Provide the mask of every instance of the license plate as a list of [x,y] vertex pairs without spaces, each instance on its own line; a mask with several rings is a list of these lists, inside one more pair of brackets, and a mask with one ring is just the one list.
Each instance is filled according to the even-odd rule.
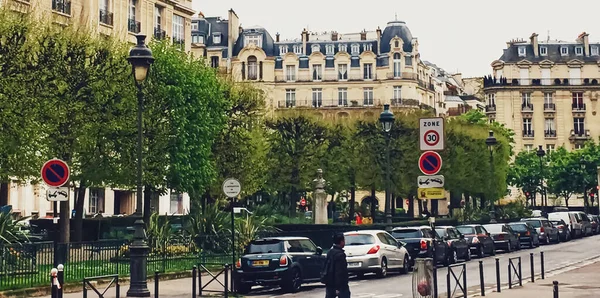
[[269,261],[267,260],[260,260],[256,261],[253,261],[252,264],[253,266],[258,267],[262,267],[267,266],[269,265]]
[[359,262],[350,262],[349,264],[348,262],[348,267],[351,268],[360,267],[361,265],[361,263]]

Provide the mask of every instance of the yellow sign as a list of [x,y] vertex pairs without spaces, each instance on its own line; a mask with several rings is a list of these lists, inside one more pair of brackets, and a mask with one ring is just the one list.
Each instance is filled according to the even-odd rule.
[[446,198],[445,189],[443,188],[418,188],[418,192],[420,200],[421,199],[444,199]]

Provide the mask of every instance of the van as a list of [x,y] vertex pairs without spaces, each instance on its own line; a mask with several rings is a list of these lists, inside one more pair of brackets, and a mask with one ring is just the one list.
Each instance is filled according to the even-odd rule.
[[548,214],[548,220],[563,220],[567,225],[572,238],[575,238],[583,236],[583,226],[581,222],[578,218],[576,212],[568,212],[562,211],[564,212],[553,212]]

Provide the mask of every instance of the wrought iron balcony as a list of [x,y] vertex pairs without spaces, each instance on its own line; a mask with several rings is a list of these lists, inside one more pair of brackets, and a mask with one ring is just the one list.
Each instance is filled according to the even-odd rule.
[[555,138],[557,135],[556,130],[545,130],[544,132],[545,138]]
[[281,109],[290,108],[344,108],[381,106],[381,101],[378,99],[364,100],[366,99],[330,99],[312,100],[282,100],[278,101],[276,106]]
[[581,140],[587,140],[591,139],[590,130],[588,129],[579,129],[577,130],[571,130],[569,139],[572,141]]
[[174,37],[172,39],[173,45],[177,46],[178,47],[183,48],[185,45],[185,39]]
[[495,113],[496,111],[496,105],[494,104],[490,104],[492,105],[486,105],[485,109],[486,113]]
[[521,107],[522,107],[521,110],[523,112],[533,112],[533,105],[530,103],[523,103]]
[[395,107],[419,107],[420,103],[419,101],[415,99],[405,98],[392,98],[390,101],[391,105]]
[[585,112],[586,110],[586,104],[584,103],[573,103],[572,106],[572,111],[575,112]]
[[533,138],[534,136],[534,131],[532,130],[523,130],[523,138]]
[[65,0],[52,0],[52,10],[57,12],[69,15],[71,14],[71,1]]
[[556,107],[554,103],[544,103],[544,111],[547,112],[552,112],[556,111]]
[[113,26],[113,13],[108,11],[109,10],[100,9],[99,12],[99,21],[104,24]]
[[600,85],[600,78],[528,78],[524,79],[520,78],[511,78],[487,76],[484,79],[484,88],[493,87],[527,86],[595,86]]
[[141,29],[141,25],[139,21],[137,21],[134,19],[128,19],[128,31],[134,33],[140,33]]
[[166,31],[161,29],[160,27],[155,27],[154,30],[154,38],[158,40],[162,40],[166,38]]

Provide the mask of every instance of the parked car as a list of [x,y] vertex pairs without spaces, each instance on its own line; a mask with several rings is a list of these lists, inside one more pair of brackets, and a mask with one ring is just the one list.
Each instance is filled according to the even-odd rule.
[[448,264],[452,261],[449,256],[449,249],[445,241],[442,240],[437,233],[428,226],[423,226],[419,227],[401,227],[392,229],[392,234],[394,238],[403,242],[406,243],[406,247],[413,261],[417,258],[433,258],[438,263]]
[[483,226],[491,235],[494,241],[495,248],[504,250],[506,252],[511,252],[515,249],[520,249],[520,243],[516,232],[512,230],[512,228],[506,224],[489,224]]
[[569,229],[571,233],[571,238],[578,238],[583,236],[584,232],[583,228],[583,224],[579,218],[576,212],[566,211],[561,211],[557,212],[549,213],[548,218],[550,220],[562,220],[569,225]]
[[538,247],[540,245],[540,241],[536,229],[526,222],[514,222],[508,224],[514,231],[518,233],[518,236],[521,246],[525,245],[530,248]]
[[395,239],[388,232],[379,230],[364,230],[344,233],[346,245],[344,249],[347,256],[348,270],[351,273],[355,273],[360,276],[366,273],[375,273],[379,277],[386,277],[388,270],[397,270],[403,273],[408,273],[411,267],[411,259],[409,254],[403,243]]
[[548,244],[552,242],[558,243],[560,240],[558,229],[551,224],[548,219],[544,218],[525,218],[520,220],[528,223],[535,228],[537,232],[541,242]]
[[550,220],[551,223],[559,230],[559,234],[561,241],[569,241],[571,238],[571,233],[569,225],[567,225],[562,219],[560,220]]
[[590,220],[591,221],[593,234],[597,234],[600,233],[600,220],[598,216],[599,215],[587,214],[587,216]]
[[446,242],[451,251],[451,260],[454,264],[459,258],[467,261],[471,260],[470,248],[463,234],[458,231],[455,227],[449,226],[438,226],[435,230],[438,235]]
[[591,221],[590,220],[584,212],[583,212],[578,211],[574,212],[577,219],[580,224],[581,223],[583,236],[589,236],[593,234],[592,225]]
[[495,255],[496,253],[494,242],[488,231],[481,225],[463,225],[457,227],[458,231],[465,235],[465,237],[470,247],[470,251],[475,253],[480,259],[486,255],[484,254]]
[[315,282],[320,280],[320,274],[325,262],[326,258],[321,248],[317,246],[309,239],[305,237],[272,237],[252,241],[246,246],[244,254],[236,263],[236,283],[238,292],[242,294],[246,294],[251,291],[252,286],[256,285],[279,286],[285,291],[290,292],[296,292],[300,290],[302,283]]

